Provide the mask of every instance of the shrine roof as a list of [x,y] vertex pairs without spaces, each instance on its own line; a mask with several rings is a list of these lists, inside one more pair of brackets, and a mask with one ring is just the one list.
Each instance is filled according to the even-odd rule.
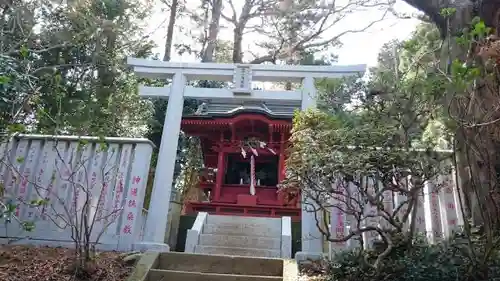
[[230,118],[240,114],[257,114],[264,115],[271,119],[275,119],[288,120],[292,119],[294,111],[299,106],[291,105],[276,105],[261,103],[244,104],[212,103],[204,102],[199,106],[197,111],[193,114],[185,115],[182,117],[185,119],[205,119],[226,118]]

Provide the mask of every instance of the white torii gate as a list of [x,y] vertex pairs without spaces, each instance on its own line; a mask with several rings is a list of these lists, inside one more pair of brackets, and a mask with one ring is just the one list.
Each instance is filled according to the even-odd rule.
[[[127,61],[137,75],[141,77],[167,79],[172,77],[172,84],[162,87],[155,87],[139,86],[139,96],[146,97],[169,98],[168,105],[162,135],[152,193],[149,212],[144,233],[144,240],[136,246],[141,249],[168,251],[169,247],[164,243],[177,149],[183,110],[184,98],[219,100],[254,101],[294,104],[303,110],[316,107],[316,97],[315,78],[339,78],[350,75],[363,74],[367,65],[325,66],[255,65],[243,64],[189,63],[175,63],[134,58],[129,57]],[[303,204],[302,217],[302,253],[318,254],[323,252],[321,235],[315,224],[314,214],[306,211]],[[302,82],[302,89],[294,91],[275,91],[253,90],[251,86],[252,81],[273,82],[285,81]],[[200,80],[233,81],[234,89],[197,88],[186,85],[187,80]]]

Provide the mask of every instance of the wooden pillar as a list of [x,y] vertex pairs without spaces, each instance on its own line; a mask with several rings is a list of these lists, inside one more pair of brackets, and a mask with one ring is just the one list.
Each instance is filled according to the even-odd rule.
[[280,183],[284,180],[285,176],[285,133],[283,132],[282,131],[281,135],[280,154],[279,154],[278,179],[278,183]]
[[269,139],[269,143],[272,143],[273,141],[273,128],[272,124],[270,124],[268,125]]
[[218,161],[216,179],[214,194],[213,200],[217,202],[218,201],[220,200],[221,189],[223,184],[224,178],[225,158],[225,154],[221,148],[218,154]]
[[236,132],[235,127],[233,123],[230,123],[231,135],[231,141],[234,142],[236,141]]

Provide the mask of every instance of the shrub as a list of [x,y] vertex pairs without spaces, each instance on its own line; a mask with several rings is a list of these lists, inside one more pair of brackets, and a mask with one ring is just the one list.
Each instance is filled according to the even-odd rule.
[[368,265],[384,250],[385,245],[379,245],[370,250],[363,251],[355,250],[345,251],[338,254],[331,260],[327,269],[327,280],[336,281],[425,281],[437,280],[442,281],[497,280],[500,276],[500,262],[498,249],[494,249],[487,259],[483,259],[487,248],[481,238],[472,239],[470,248],[468,240],[460,236],[456,236],[446,241],[430,245],[424,237],[418,237],[410,244],[404,241],[403,236],[394,238],[395,246],[391,252],[376,269]]

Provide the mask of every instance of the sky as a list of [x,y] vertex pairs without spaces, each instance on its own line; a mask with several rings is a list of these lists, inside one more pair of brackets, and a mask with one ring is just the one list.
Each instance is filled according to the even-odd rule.
[[[404,39],[411,35],[419,21],[415,19],[401,19],[389,14],[383,21],[379,22],[372,26],[368,30],[358,33],[353,33],[341,36],[342,47],[328,51],[338,56],[338,64],[366,64],[371,67],[376,64],[377,56],[379,51],[383,44],[394,39]],[[372,22],[382,18],[384,12],[371,8],[365,11],[356,11],[337,24],[327,35],[332,36],[348,29],[362,29]],[[148,24],[148,31],[158,46],[154,51],[163,57],[163,49],[168,19],[168,11],[160,4],[156,4],[155,10],[154,14]],[[176,31],[174,38],[174,43],[191,43],[192,39],[182,33],[187,32],[197,33],[187,19],[177,23],[179,27],[181,25],[185,32]],[[399,13],[404,13],[410,15],[415,15],[417,11],[405,3],[398,0],[395,6],[395,10]],[[173,51],[171,62],[196,62],[196,57],[188,55],[179,55]],[[230,40],[232,37],[232,32],[230,26],[221,20],[223,26],[219,38]],[[256,40],[256,36],[246,36],[243,43],[243,49],[253,49],[255,48],[251,40]],[[199,0],[187,0],[188,7],[191,4],[199,3]],[[233,0],[237,9],[242,0]],[[246,54],[245,59],[251,59],[250,54]]]

